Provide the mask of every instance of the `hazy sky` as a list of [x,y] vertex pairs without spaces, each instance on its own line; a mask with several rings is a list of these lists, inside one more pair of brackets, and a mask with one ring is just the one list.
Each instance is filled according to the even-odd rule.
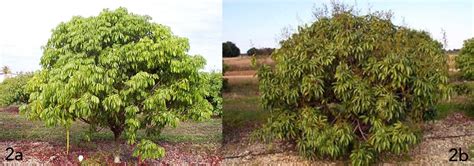
[[[14,1],[0,1],[0,19],[2,23],[0,27],[0,66],[8,65],[14,72],[23,71],[31,71],[39,69],[39,60],[42,54],[41,46],[45,45],[53,29],[62,21],[68,21],[74,15],[89,16],[97,15],[103,8],[115,9],[121,6],[125,7],[131,12],[138,14],[151,16],[155,22],[169,26],[176,35],[189,38],[191,47],[190,53],[203,55],[207,60],[206,70],[221,70],[221,42],[229,40],[235,42],[245,53],[250,46],[263,47],[277,47],[282,29],[286,27],[295,28],[299,25],[311,22],[313,7],[320,7],[329,0],[316,1],[312,0],[202,0],[197,1],[185,0],[143,0],[139,1],[127,0],[78,0],[74,1],[52,0],[34,1],[16,0]],[[357,7],[366,11],[369,7],[373,10],[392,10],[395,14],[394,22],[399,25],[403,23],[410,27],[430,32],[435,39],[441,39],[441,29],[445,29],[448,39],[448,48],[461,48],[463,40],[474,36],[474,1],[469,0],[357,0]],[[354,4],[354,0],[344,1],[349,4]]]
[[[328,0],[264,0],[223,0],[223,41],[233,41],[241,50],[241,52],[246,52],[251,46],[260,47],[277,47],[282,33],[283,28],[296,29],[298,25],[305,23],[309,23],[313,20],[312,13],[314,8],[321,7],[323,3],[328,4]],[[441,29],[446,31],[449,49],[462,47],[463,40],[474,36],[474,0],[356,0],[342,1],[350,5],[356,4],[358,9],[362,9],[362,13],[365,13],[370,7],[372,11],[377,11],[381,10],[386,11],[391,10],[394,14],[394,23],[398,25],[405,25],[414,29],[423,30],[430,32],[433,38],[441,41],[442,36]]]
[[115,9],[122,6],[127,8],[129,12],[144,15],[148,15],[152,17],[152,21],[169,26],[175,35],[189,38],[191,48],[189,53],[203,55],[207,60],[206,70],[220,70],[222,65],[221,53],[222,31],[222,0],[201,0],[197,1],[179,0],[79,0],[72,1],[58,0],[27,1],[23,0],[16,0],[14,1],[0,1],[0,18],[1,22],[0,31],[0,66],[8,65],[14,72],[23,71],[31,71],[40,69],[39,61],[42,54],[41,46],[45,45],[51,34],[51,30],[61,22],[69,21],[74,15],[89,16],[94,16],[99,14],[104,8]]

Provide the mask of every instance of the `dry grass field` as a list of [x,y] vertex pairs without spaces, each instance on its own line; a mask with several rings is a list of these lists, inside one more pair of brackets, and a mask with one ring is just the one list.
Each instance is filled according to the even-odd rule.
[[[223,59],[223,63],[226,69],[226,71],[225,75],[253,75],[255,70],[251,65],[252,57],[246,56],[238,56],[240,57],[226,58]],[[272,59],[268,56],[257,56],[257,62],[259,63],[272,65],[273,63]]]

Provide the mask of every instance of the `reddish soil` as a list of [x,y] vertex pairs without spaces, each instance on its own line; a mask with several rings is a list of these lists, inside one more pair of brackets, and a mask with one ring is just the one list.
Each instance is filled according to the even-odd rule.
[[[0,149],[6,149],[9,147],[13,148],[15,152],[21,152],[24,158],[20,161],[6,161],[4,157],[0,158],[0,163],[7,164],[11,164],[15,163],[20,164],[41,164],[64,165],[77,165],[78,163],[77,155],[90,156],[92,151],[87,151],[83,149],[77,149],[72,147],[71,152],[67,155],[64,147],[55,143],[44,142],[24,141],[5,141],[0,143]],[[11,155],[15,157],[15,154]]]
[[17,106],[11,106],[4,108],[0,108],[0,112],[4,112],[17,113],[19,112],[19,107]]
[[[114,165],[136,165],[138,161],[137,157],[132,157],[133,148],[125,143],[120,143],[121,152],[120,157],[122,162],[119,164],[114,164],[113,153],[117,146],[114,142],[98,141],[85,143],[78,145],[71,145],[69,154],[66,154],[66,147],[65,143],[61,142],[29,141],[14,141],[0,140],[0,150],[4,151],[0,158],[0,165],[80,165],[78,158],[79,154],[83,156],[84,160],[95,161],[101,164]],[[147,160],[139,165],[219,165],[223,159],[220,154],[219,145],[208,143],[203,144],[181,143],[157,142],[161,147],[165,148],[165,157],[155,160]],[[8,147],[13,148],[15,152],[21,152],[23,156],[21,161],[5,161],[11,150],[5,151]],[[7,108],[0,108],[0,112],[18,113],[18,107],[12,106]],[[12,154],[11,158],[14,158],[16,153]]]
[[[84,155],[84,160],[93,160],[98,161],[102,164],[113,165],[133,165],[137,164],[138,159],[131,156],[133,148],[125,144],[120,144],[122,154],[120,154],[122,162],[119,164],[113,164],[113,149],[116,149],[114,144],[109,142],[99,142],[95,143],[94,148],[80,148],[72,146],[69,155],[66,154],[66,150],[64,145],[56,143],[29,141],[5,141],[0,143],[0,149],[6,149],[11,146],[15,152],[21,152],[23,155],[23,161],[6,161],[4,157],[0,158],[0,163],[5,164],[17,164],[58,165],[79,165],[78,155]],[[140,165],[184,165],[218,165],[222,159],[218,154],[217,148],[209,151],[201,150],[189,150],[189,147],[193,147],[194,145],[187,143],[180,143],[176,144],[168,143],[158,143],[165,148],[166,154],[164,158],[156,160],[147,160]]]

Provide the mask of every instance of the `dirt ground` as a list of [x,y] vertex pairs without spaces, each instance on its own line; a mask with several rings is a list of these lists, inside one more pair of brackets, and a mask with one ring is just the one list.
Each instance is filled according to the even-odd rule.
[[[8,147],[12,147],[17,152],[21,152],[23,155],[23,161],[6,161],[4,157],[0,158],[0,163],[7,164],[11,164],[15,163],[22,164],[30,164],[75,165],[79,164],[78,156],[83,155],[84,159],[95,160],[99,161],[101,163],[113,164],[113,159],[111,149],[113,149],[117,146],[108,142],[96,142],[94,146],[98,148],[90,149],[73,147],[68,155],[66,154],[64,145],[50,142],[24,141],[2,141],[0,144],[0,149],[5,149]],[[196,145],[185,143],[179,143],[175,144],[169,143],[158,143],[166,149],[166,155],[164,158],[157,160],[147,160],[142,164],[151,165],[167,164],[202,165],[217,165],[222,160],[220,156],[216,155],[218,150],[216,147],[213,151],[205,151],[189,150],[189,147],[195,147]],[[121,157],[122,163],[119,165],[136,164],[138,158],[130,157],[133,148],[123,143],[120,146],[122,150]]]

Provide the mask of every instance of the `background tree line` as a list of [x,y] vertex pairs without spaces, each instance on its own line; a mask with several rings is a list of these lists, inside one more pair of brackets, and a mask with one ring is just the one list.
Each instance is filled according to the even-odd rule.
[[[236,57],[242,54],[239,47],[234,43],[230,41],[225,41],[227,42],[223,42],[222,45],[223,57]],[[246,53],[248,56],[261,55],[271,55],[275,49],[276,48],[263,47],[259,48],[253,47],[246,51]]]

